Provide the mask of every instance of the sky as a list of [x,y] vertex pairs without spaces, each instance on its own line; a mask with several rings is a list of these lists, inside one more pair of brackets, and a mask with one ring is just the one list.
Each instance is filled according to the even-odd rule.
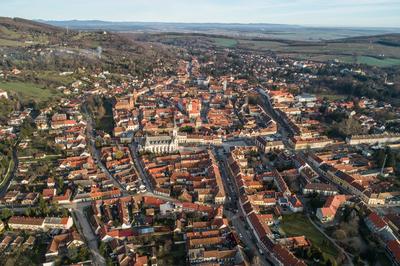
[[382,27],[400,27],[400,0],[200,0],[196,1],[192,0],[0,0],[0,16],[13,17],[20,17],[30,19],[61,20],[96,20],[142,22],[189,22],[202,23],[206,22],[229,23],[262,23],[289,24],[313,26]]

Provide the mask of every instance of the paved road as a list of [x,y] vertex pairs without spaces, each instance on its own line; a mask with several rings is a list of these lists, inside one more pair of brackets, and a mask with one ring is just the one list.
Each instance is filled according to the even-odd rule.
[[1,186],[0,191],[0,197],[4,197],[5,193],[6,194],[9,187],[13,179],[18,168],[18,164],[17,147],[19,141],[17,141],[13,148],[13,154],[12,159],[14,162],[14,164],[13,169],[12,169],[7,181]]
[[[260,249],[257,245],[255,236],[252,235],[253,233],[245,229],[246,222],[242,221],[239,217],[240,215],[244,216],[241,209],[237,193],[228,173],[226,169],[227,165],[226,157],[221,153],[218,152],[221,150],[214,150],[214,153],[217,159],[221,172],[221,176],[224,181],[225,190],[229,196],[234,205],[234,208],[239,211],[236,214],[225,209],[224,207],[224,212],[227,217],[229,221],[231,221],[237,231],[241,235],[241,239],[246,246],[250,248],[263,264],[261,265],[271,265],[266,259],[264,255],[260,253]],[[263,253],[267,254],[268,251],[264,250]]]
[[143,167],[142,163],[138,155],[137,147],[137,143],[131,143],[133,144],[129,145],[132,156],[134,163],[134,167],[137,174],[142,184],[147,188],[145,189],[149,192],[151,192],[153,191],[153,187],[149,177],[148,177],[147,173]]
[[94,140],[95,138],[93,134],[93,122],[85,106],[83,106],[83,110],[86,115],[87,124],[86,127],[86,136],[90,151],[90,152],[95,159],[97,163],[97,166],[106,174],[109,179],[113,181],[114,186],[118,188],[122,191],[126,191],[125,187],[115,178],[114,177],[104,165],[101,160],[100,152],[98,150],[95,146],[95,142]]
[[289,125],[287,125],[285,121],[280,117],[277,115],[269,99],[266,95],[265,91],[261,90],[263,89],[258,88],[257,91],[259,93],[261,101],[261,104],[260,104],[264,111],[277,122],[280,127],[285,131],[287,135],[291,135],[293,133]]
[[91,252],[92,256],[92,263],[97,266],[101,266],[106,265],[106,263],[104,257],[99,253],[98,244],[97,238],[92,229],[84,213],[83,212],[83,208],[77,208],[72,211],[72,213],[75,219],[77,228],[81,236],[83,236]]
[[235,228],[235,229],[240,235],[242,240],[246,247],[250,248],[250,250],[254,252],[254,255],[258,257],[260,262],[262,262],[262,265],[271,265],[259,251],[259,249],[256,243],[257,242],[253,240],[254,238],[249,230],[246,230],[244,223],[239,217],[239,215],[225,210],[224,213]]

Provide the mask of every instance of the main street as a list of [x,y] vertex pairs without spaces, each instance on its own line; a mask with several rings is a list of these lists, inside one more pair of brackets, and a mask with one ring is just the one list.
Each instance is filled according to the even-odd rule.
[[107,176],[113,183],[115,187],[119,188],[122,192],[126,191],[125,187],[115,178],[114,177],[104,165],[102,162],[101,158],[100,153],[96,147],[95,146],[95,137],[93,133],[94,132],[93,125],[93,120],[88,111],[85,104],[82,107],[87,122],[86,127],[86,136],[90,151],[91,154],[94,158],[97,165]]
[[245,214],[243,214],[238,195],[235,186],[228,173],[226,169],[227,165],[226,156],[223,155],[221,149],[214,149],[214,153],[217,159],[221,172],[221,176],[224,181],[225,190],[229,196],[230,201],[233,205],[233,209],[236,210],[236,213],[228,210],[224,207],[224,213],[228,219],[233,225],[239,234],[241,239],[245,245],[251,249],[262,264],[263,265],[271,265],[264,255],[269,251],[265,250],[261,251],[261,246],[256,243],[256,238],[253,232],[245,228],[250,228],[246,222],[239,219],[240,216],[245,217]]
[[152,184],[149,177],[148,176],[146,171],[145,170],[139,157],[137,149],[138,149],[137,144],[138,143],[133,142],[133,143],[129,145],[132,157],[134,163],[134,167],[136,172],[139,177],[141,182],[146,188],[146,189],[148,192],[152,192],[153,190]]
[[98,244],[98,240],[95,234],[94,233],[92,228],[88,221],[88,220],[84,213],[84,208],[74,208],[71,213],[76,223],[75,224],[80,234],[80,235],[84,237],[85,241],[89,248],[91,252],[92,256],[92,263],[97,266],[101,266],[106,265],[106,263],[104,257],[99,253]]

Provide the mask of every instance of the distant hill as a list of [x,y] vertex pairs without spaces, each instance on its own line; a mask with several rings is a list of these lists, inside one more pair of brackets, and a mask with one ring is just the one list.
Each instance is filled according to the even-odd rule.
[[339,41],[347,43],[347,42],[358,43],[363,43],[378,44],[396,47],[400,47],[400,33],[393,33],[395,34],[375,35],[371,36],[353,37],[340,40],[337,41]]
[[18,18],[0,17],[0,24],[4,27],[6,27],[12,30],[17,30],[21,32],[26,32],[28,31],[33,32],[52,33],[64,30],[62,29],[49,24],[43,23],[36,21],[28,20],[20,18]]
[[373,28],[317,27],[309,27],[296,25],[274,24],[262,24],[258,23],[254,24],[222,23],[169,23],[147,22],[112,22],[96,20],[80,20],[58,21],[49,21],[39,20],[43,22],[53,25],[66,28],[82,30],[97,30],[120,31],[147,32],[169,32],[192,33],[220,34],[225,36],[244,37],[278,38],[292,40],[328,40],[352,37],[357,36],[364,36],[385,34],[392,33],[400,33],[400,28]]

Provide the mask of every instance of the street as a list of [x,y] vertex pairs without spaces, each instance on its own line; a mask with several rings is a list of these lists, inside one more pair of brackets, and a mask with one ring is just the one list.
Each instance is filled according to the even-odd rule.
[[[271,265],[266,259],[264,255],[269,251],[263,249],[263,255],[260,251],[259,244],[258,246],[256,242],[256,238],[253,233],[246,229],[245,222],[239,219],[240,215],[244,216],[241,209],[239,199],[234,186],[231,180],[229,175],[226,170],[227,164],[226,158],[223,154],[221,149],[215,149],[214,152],[216,156],[221,172],[221,176],[224,181],[225,190],[229,196],[230,199],[233,204],[234,208],[237,212],[236,214],[224,208],[224,213],[228,219],[232,224],[235,228],[241,237],[242,242],[253,251],[255,256],[264,264],[261,265]],[[247,225],[248,229],[250,227]]]
[[97,266],[101,266],[106,265],[105,259],[102,256],[99,252],[98,246],[98,242],[97,238],[92,229],[91,226],[88,221],[83,212],[83,208],[77,208],[72,210],[72,214],[76,223],[76,226],[81,236],[83,236],[91,252],[92,256],[92,263]]
[[148,177],[146,172],[143,168],[142,164],[138,155],[137,148],[137,144],[135,143],[133,143],[129,145],[133,161],[134,165],[134,168],[140,180],[141,184],[145,186],[147,191],[150,192],[154,191],[153,190],[152,185]]

